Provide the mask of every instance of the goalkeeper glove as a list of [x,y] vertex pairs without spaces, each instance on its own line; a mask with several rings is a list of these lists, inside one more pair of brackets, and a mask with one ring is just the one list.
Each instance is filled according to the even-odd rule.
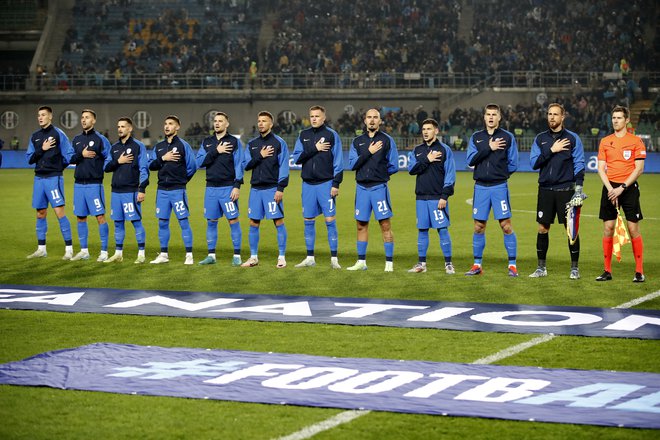
[[588,196],[583,192],[583,188],[582,185],[576,185],[575,187],[575,191],[571,199],[568,204],[570,206],[582,206],[583,202]]

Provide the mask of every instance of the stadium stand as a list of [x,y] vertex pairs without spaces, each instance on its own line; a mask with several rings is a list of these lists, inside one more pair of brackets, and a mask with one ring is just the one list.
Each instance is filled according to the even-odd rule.
[[85,75],[87,81],[99,86],[104,84],[117,85],[127,84],[127,75],[146,73],[205,73],[204,79],[210,83],[222,82],[223,73],[247,72],[250,62],[257,58],[257,45],[260,17],[251,11],[249,16],[243,8],[230,1],[172,1],[148,0],[137,2],[126,0],[116,1],[104,0],[100,1],[78,0],[74,7],[74,25],[67,33],[62,55],[56,66],[59,87],[68,87],[69,76]]

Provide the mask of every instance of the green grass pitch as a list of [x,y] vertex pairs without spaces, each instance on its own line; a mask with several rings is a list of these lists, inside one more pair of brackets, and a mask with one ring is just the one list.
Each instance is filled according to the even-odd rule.
[[[102,265],[94,261],[99,249],[98,229],[93,218],[89,219],[91,261],[62,262],[63,244],[54,213],[49,209],[48,258],[35,261],[24,258],[36,248],[34,211],[31,207],[32,170],[1,169],[0,174],[0,283],[109,288],[210,291],[274,294],[612,307],[660,289],[660,204],[657,199],[660,175],[643,175],[640,179],[644,220],[641,225],[645,246],[646,284],[632,284],[634,265],[630,244],[624,248],[622,263],[613,262],[613,282],[598,284],[593,279],[602,272],[601,222],[597,217],[601,185],[597,175],[589,174],[584,185],[588,198],[581,221],[581,281],[568,280],[570,265],[565,233],[558,224],[551,229],[548,262],[549,277],[537,280],[526,277],[536,268],[536,174],[515,173],[510,182],[513,225],[518,237],[518,280],[507,277],[507,261],[498,222],[489,221],[483,277],[467,278],[461,274],[472,264],[472,225],[470,200],[473,184],[470,173],[458,173],[455,195],[450,200],[455,276],[445,276],[437,235],[432,233],[428,256],[429,273],[408,275],[407,271],[417,260],[417,232],[415,228],[414,178],[401,171],[390,182],[395,243],[394,273],[384,273],[384,252],[378,224],[372,221],[367,259],[369,271],[357,273],[330,270],[325,226],[320,218],[317,223],[317,267],[305,270],[292,267],[305,257],[299,173],[294,171],[284,197],[288,239],[286,270],[275,269],[277,253],[275,230],[271,222],[261,223],[260,266],[250,269],[232,268],[229,229],[225,220],[220,221],[217,265],[184,267],[184,252],[177,222],[171,221],[170,264],[134,266],[136,248],[132,226],[127,226],[123,263]],[[99,342],[312,354],[316,355],[458,362],[468,363],[534,337],[529,335],[310,324],[271,323],[230,320],[102,315],[0,310],[0,362],[14,361],[46,351]],[[0,385],[0,438],[214,438],[265,439],[286,435],[337,414],[342,410],[112,394]],[[319,439],[448,438],[582,438],[627,439],[658,438],[657,431],[470,418],[458,418],[373,412],[354,421],[314,436]],[[577,337],[560,337],[498,362],[508,365],[651,372],[660,373],[660,343],[656,341]],[[354,174],[347,171],[338,201],[339,257],[343,268],[353,264],[356,258],[353,210]],[[206,255],[203,209],[204,171],[195,176],[188,186],[196,263]],[[159,249],[154,208],[156,178],[154,174],[143,207],[148,259],[154,258]],[[244,260],[249,254],[247,239],[247,197],[250,185],[244,185],[240,202]],[[72,224],[75,251],[78,247],[75,219],[71,211],[73,172],[65,171],[67,211]],[[660,309],[659,298],[638,307]],[[115,250],[111,222],[110,252]],[[109,203],[109,178],[105,194]]]

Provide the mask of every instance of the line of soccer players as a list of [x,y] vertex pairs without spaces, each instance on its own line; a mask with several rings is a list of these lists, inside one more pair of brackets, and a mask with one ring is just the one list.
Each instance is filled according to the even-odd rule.
[[[80,112],[83,131],[70,142],[62,130],[52,125],[52,108],[42,105],[36,114],[40,128],[32,134],[27,153],[28,163],[36,165],[32,206],[36,209],[38,249],[27,258],[46,257],[47,209],[49,202],[57,215],[65,245],[64,260],[89,260],[87,216],[96,216],[102,246],[97,262],[122,262],[126,220],[132,222],[138,246],[136,264],[145,263],[145,236],[141,208],[149,181],[149,170],[157,172],[156,215],[159,221],[160,252],[151,264],[169,263],[170,216],[173,210],[180,227],[186,253],[184,264],[193,265],[193,234],[190,224],[186,185],[200,167],[207,169],[204,205],[208,254],[199,264],[215,264],[219,218],[227,217],[233,246],[232,266],[253,267],[259,264],[258,252],[261,220],[272,219],[276,229],[279,254],[276,268],[286,268],[287,231],[284,222],[283,196],[289,180],[289,150],[286,141],[272,132],[274,116],[266,111],[259,112],[256,123],[259,134],[243,147],[239,138],[229,134],[229,116],[221,111],[214,116],[213,133],[203,140],[197,153],[178,135],[181,125],[178,116],[168,115],[164,122],[164,137],[149,154],[144,144],[132,136],[133,122],[127,116],[117,119],[118,141],[113,145],[95,129],[96,113],[89,108]],[[500,127],[501,111],[495,103],[484,107],[484,129],[473,134],[467,147],[467,163],[474,168],[473,225],[473,247],[474,263],[465,276],[481,276],[486,227],[491,209],[504,234],[509,276],[517,277],[517,239],[512,227],[508,180],[518,167],[518,149],[514,135]],[[539,265],[530,278],[547,277],[546,259],[549,229],[555,217],[566,226],[566,205],[579,206],[586,197],[582,191],[585,169],[583,145],[578,135],[564,128],[565,109],[559,104],[548,105],[548,129],[535,137],[530,156],[532,168],[539,170],[537,257]],[[307,257],[295,267],[315,267],[315,219],[322,214],[326,223],[332,269],[341,269],[337,255],[336,199],[343,176],[342,144],[338,133],[325,124],[325,109],[317,105],[309,109],[311,127],[301,131],[294,146],[293,161],[302,166],[302,203]],[[600,141],[598,170],[603,184],[600,217],[604,222],[603,246],[605,270],[597,281],[611,281],[612,238],[619,205],[624,209],[637,266],[633,282],[643,282],[643,245],[638,223],[642,219],[637,179],[642,172],[646,152],[641,139],[627,132],[628,108],[616,106],[612,112],[614,133]],[[366,131],[352,140],[349,152],[349,168],[356,173],[355,211],[358,259],[347,271],[367,270],[368,227],[372,212],[380,225],[385,249],[385,272],[393,272],[394,239],[390,220],[392,213],[388,184],[391,175],[398,171],[398,153],[394,139],[380,129],[381,115],[377,109],[369,109],[364,116]],[[448,198],[453,195],[456,173],[452,150],[438,138],[438,122],[428,118],[421,123],[423,142],[408,153],[408,171],[417,178],[415,187],[419,261],[408,272],[427,272],[426,259],[430,229],[437,230],[447,274],[454,274]],[[69,164],[75,164],[74,207],[81,250],[74,256],[70,223],[66,216],[62,170]],[[250,256],[244,263],[241,259],[242,230],[239,221],[238,201],[245,171],[251,171],[248,211]],[[104,173],[112,173],[111,218],[114,223],[115,253],[108,256],[109,228],[105,218]],[[568,241],[571,258],[570,279],[579,279],[579,237]]]

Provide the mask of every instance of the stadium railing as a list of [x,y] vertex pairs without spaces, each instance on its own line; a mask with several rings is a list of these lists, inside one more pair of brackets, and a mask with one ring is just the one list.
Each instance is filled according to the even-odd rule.
[[[589,87],[595,83],[600,84],[604,81],[617,81],[621,74],[614,72],[552,72],[530,71],[507,71],[489,75],[482,74],[438,72],[432,73],[357,72],[345,73],[259,73],[256,80],[251,81],[246,73],[123,73],[120,77],[111,72],[79,74],[50,74],[41,76],[29,75],[0,75],[0,91],[20,90],[132,90],[183,89],[234,90],[257,89],[267,90],[273,89],[414,89],[491,87],[514,88],[560,88]],[[652,88],[660,86],[660,72],[633,72],[633,77],[636,81],[645,76],[649,79]]]

